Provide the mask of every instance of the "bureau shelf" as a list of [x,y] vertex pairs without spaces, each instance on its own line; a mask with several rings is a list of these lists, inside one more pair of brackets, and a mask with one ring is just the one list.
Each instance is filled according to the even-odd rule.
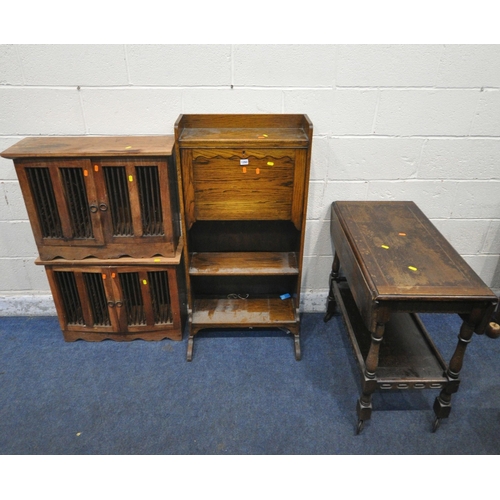
[[[263,328],[278,328],[289,331],[295,327],[299,321],[298,312],[294,305],[294,301],[290,298],[283,300],[279,298],[252,298],[248,299],[240,298],[199,298],[194,300],[191,321],[192,327],[198,330],[216,328],[231,328],[235,329],[248,327]],[[193,346],[194,336],[190,336],[188,340],[187,360],[191,362],[193,355]],[[299,340],[296,336],[294,340],[297,354],[300,358],[300,345]]]
[[244,326],[247,324],[258,327],[262,326],[277,326],[295,322],[296,318],[292,300],[288,299],[282,300],[278,298],[231,299],[225,298],[201,298],[194,301],[193,319],[193,323],[199,325],[206,325],[207,329],[211,325],[222,327],[224,325],[233,327]]
[[190,258],[189,275],[194,276],[229,275],[298,275],[299,271],[297,253],[295,252],[199,252],[201,253],[190,253]]

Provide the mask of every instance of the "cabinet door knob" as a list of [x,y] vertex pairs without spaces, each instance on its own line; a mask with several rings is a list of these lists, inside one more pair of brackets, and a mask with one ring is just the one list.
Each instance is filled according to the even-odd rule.
[[90,204],[89,209],[91,213],[96,213],[98,211],[98,207],[95,205],[91,205]]
[[115,305],[115,303],[111,301],[110,301],[107,303],[108,307],[113,308]]
[[119,308],[123,306],[123,303],[121,301],[117,301],[115,305],[117,306],[115,307],[119,307]]
[[108,208],[108,206],[104,203],[100,203],[99,205],[99,209],[102,211],[106,211]]

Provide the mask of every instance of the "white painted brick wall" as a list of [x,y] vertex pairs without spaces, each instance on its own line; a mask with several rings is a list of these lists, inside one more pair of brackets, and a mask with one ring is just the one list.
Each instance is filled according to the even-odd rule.
[[231,82],[231,46],[227,45],[138,45],[126,47],[126,58],[131,86],[172,86],[186,87],[229,86]]
[[[302,305],[304,311],[324,311],[333,248],[329,236],[330,204],[336,200],[414,200],[486,283],[497,290],[500,286],[500,45],[240,45],[0,45],[0,147],[2,151],[24,137],[34,135],[171,134],[179,113],[307,113],[314,125],[314,135],[306,232]],[[0,158],[0,314],[54,312],[44,269],[33,264],[37,252],[12,162]]]
[[21,45],[18,49],[25,85],[36,86],[96,86],[129,85],[124,45]]
[[179,114],[177,110],[181,107],[182,99],[182,91],[177,89],[146,87],[136,88],[121,87],[119,88],[80,88],[81,104],[84,114],[87,134],[96,135],[159,134],[172,133],[173,125]]
[[469,132],[480,95],[478,91],[473,89],[381,89],[375,122],[374,133],[378,135],[411,136],[434,136],[438,135],[457,136],[466,136]]
[[473,120],[470,133],[471,135],[486,136],[493,136],[498,137],[500,134],[500,124],[498,118],[500,114],[500,89],[488,89],[481,93],[476,113]]
[[428,87],[435,86],[439,67],[444,47],[437,45],[345,45],[339,47],[337,67],[337,85],[344,87]]
[[291,87],[332,88],[335,82],[335,59],[336,47],[331,45],[239,45],[233,48],[234,85],[246,87]]

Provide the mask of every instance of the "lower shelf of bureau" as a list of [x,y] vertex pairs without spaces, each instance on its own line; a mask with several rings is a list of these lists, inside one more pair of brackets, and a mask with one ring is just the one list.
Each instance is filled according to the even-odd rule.
[[240,299],[202,298],[194,300],[194,307],[192,315],[192,325],[205,328],[226,327],[243,327],[247,326],[264,327],[279,327],[297,323],[298,320],[292,299],[268,298]]
[[[391,390],[408,389],[441,388],[449,381],[445,375],[446,365],[417,314],[395,313],[386,325],[379,353],[379,362],[376,374],[377,388]],[[353,297],[346,283],[334,283],[334,289],[337,305],[342,313],[351,343],[354,349],[357,363],[363,375],[365,367],[365,362],[371,342],[371,334],[364,324]]]

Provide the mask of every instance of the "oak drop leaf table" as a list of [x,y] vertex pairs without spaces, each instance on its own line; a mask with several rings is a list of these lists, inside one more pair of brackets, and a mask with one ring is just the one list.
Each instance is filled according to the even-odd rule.
[[[480,334],[491,331],[485,327],[498,299],[413,202],[407,201],[336,201],[331,206],[331,235],[335,251],[330,280],[330,291],[325,321],[329,321],[337,306],[342,314],[361,374],[361,395],[357,404],[357,433],[361,432],[372,411],[372,396],[375,390],[422,389],[441,389],[434,403],[435,418],[432,431],[437,429],[442,419],[449,416],[451,409],[451,396],[458,391],[465,350],[474,333]],[[448,364],[443,359],[416,313],[458,313],[463,321],[458,337],[458,344]]]

